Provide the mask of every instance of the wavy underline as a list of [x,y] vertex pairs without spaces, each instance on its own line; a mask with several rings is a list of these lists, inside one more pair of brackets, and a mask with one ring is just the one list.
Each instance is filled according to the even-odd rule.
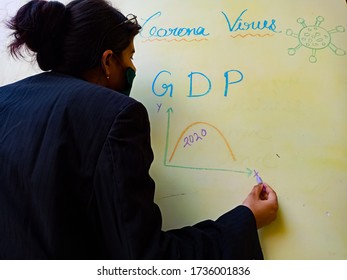
[[234,38],[240,37],[244,38],[248,36],[255,37],[264,37],[269,36],[271,37],[275,35],[273,34],[255,34],[247,33],[249,34],[246,34],[242,35],[244,34],[230,35],[233,39]]
[[171,39],[165,39],[167,38],[161,39],[156,38],[154,39],[148,39],[141,41],[145,43],[146,42],[162,41],[171,42],[175,41],[176,42],[192,42],[196,41],[197,42],[203,41],[207,41],[209,40],[205,38],[203,39],[192,39],[188,40],[184,38],[182,39],[175,39],[177,38]]
[[[156,41],[160,42],[164,41],[169,42],[189,42],[187,43],[195,42],[208,41],[208,39],[207,38],[199,39],[189,39],[189,40],[184,38],[180,39],[175,39],[177,38],[172,39],[168,39],[164,38],[160,39],[159,38],[156,38],[152,39],[148,39],[141,41],[144,43],[148,42],[152,42]],[[254,37],[261,37],[263,38],[269,36],[267,37],[271,37],[275,35],[273,34],[255,34],[247,33],[249,34],[245,34],[229,35],[233,38],[237,38],[239,37],[244,38],[249,36]]]

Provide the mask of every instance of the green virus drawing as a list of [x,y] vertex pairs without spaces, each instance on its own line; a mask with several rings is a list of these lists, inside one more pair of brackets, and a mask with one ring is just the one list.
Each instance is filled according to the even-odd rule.
[[317,58],[316,56],[317,50],[321,50],[328,47],[337,55],[342,56],[346,54],[346,51],[342,49],[335,46],[332,42],[331,33],[344,32],[345,28],[342,26],[338,26],[334,29],[329,31],[319,26],[325,19],[321,16],[317,16],[315,25],[306,25],[304,18],[298,18],[297,22],[303,26],[299,33],[300,34],[295,34],[291,29],[287,29],[286,34],[293,37],[297,38],[299,40],[299,44],[294,48],[288,48],[288,54],[292,56],[296,54],[297,50],[303,46],[307,48],[312,50],[312,53],[308,60],[312,63],[317,63]]

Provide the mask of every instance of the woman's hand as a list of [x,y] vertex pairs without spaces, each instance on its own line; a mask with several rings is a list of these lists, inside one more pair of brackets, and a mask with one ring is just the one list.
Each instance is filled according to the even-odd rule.
[[264,183],[262,183],[253,187],[252,191],[249,194],[244,201],[243,205],[248,207],[252,211],[254,215],[256,220],[257,228],[259,229],[273,222],[276,218],[278,209],[278,205],[277,196],[275,192],[271,187]]

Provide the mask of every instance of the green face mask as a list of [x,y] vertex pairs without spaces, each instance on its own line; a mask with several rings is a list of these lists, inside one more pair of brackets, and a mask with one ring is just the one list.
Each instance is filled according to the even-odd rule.
[[127,82],[127,84],[126,89],[125,89],[122,91],[121,92],[126,95],[129,96],[130,94],[133,82],[136,75],[135,71],[131,68],[127,68],[125,74]]

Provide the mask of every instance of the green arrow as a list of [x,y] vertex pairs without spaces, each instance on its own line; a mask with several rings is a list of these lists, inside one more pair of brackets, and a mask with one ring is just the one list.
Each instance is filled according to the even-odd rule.
[[173,113],[173,110],[171,106],[167,111],[168,115],[167,129],[166,134],[166,141],[164,157],[164,164],[166,167],[167,163],[167,156],[169,144],[169,137],[170,125],[171,113]]
[[238,170],[222,168],[207,168],[201,167],[185,166],[181,165],[165,164],[166,167],[179,168],[183,169],[200,170],[216,171],[231,172],[245,174],[248,176],[246,177],[250,177],[253,172],[251,169],[247,168],[244,170]]

